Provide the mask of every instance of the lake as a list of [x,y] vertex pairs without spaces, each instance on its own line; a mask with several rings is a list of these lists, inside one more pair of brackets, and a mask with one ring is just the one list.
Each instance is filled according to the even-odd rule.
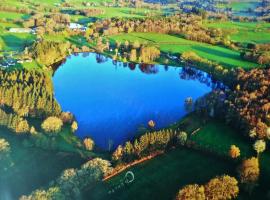
[[134,137],[142,130],[148,127],[148,121],[153,120],[156,124],[155,129],[161,129],[177,121],[189,112],[188,106],[186,106],[185,101],[188,97],[192,97],[193,101],[211,91],[216,85],[206,73],[191,68],[171,67],[170,66],[138,64],[116,62],[98,54],[91,53],[87,54],[79,54],[70,56],[66,60],[55,72],[53,78],[55,93],[56,98],[64,111],[70,111],[75,115],[79,128],[76,133],[80,138],[91,137],[100,148],[107,149],[111,146],[115,147]]

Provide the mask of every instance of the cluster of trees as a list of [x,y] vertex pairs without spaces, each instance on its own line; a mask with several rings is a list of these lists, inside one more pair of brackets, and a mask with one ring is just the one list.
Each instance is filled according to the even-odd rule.
[[38,71],[22,69],[23,70],[0,70],[0,125],[5,126],[10,129],[16,133],[28,133],[35,134],[36,132],[35,128],[30,126],[28,120],[35,117],[42,118],[49,116],[62,116],[60,106],[54,98],[53,86],[50,77],[44,73],[38,72]]
[[270,63],[270,44],[249,44],[248,47],[248,49],[241,53],[241,57],[244,59],[254,62],[255,62],[261,65],[267,65],[267,67]]
[[136,139],[132,144],[130,141],[126,142],[124,146],[121,145],[120,144],[112,155],[112,160],[117,163],[128,163],[140,158],[150,155],[157,152],[166,150],[169,146],[180,144],[180,145],[184,145],[186,142],[187,138],[187,134],[184,132],[178,132],[180,133],[175,132],[170,129],[168,130],[162,130],[155,132],[147,133],[143,135],[138,139]]
[[192,51],[186,51],[180,55],[180,58],[188,64],[195,65],[196,67],[208,72],[210,74],[215,78],[218,80],[221,80],[228,85],[231,85],[233,82],[231,76],[231,71],[230,71],[219,64],[209,60],[201,57],[194,52]]
[[101,9],[92,8],[88,8],[86,9],[82,9],[70,10],[69,13],[71,14],[78,15],[82,15],[88,17],[96,16],[101,15],[105,13],[105,11]]
[[2,4],[1,6],[0,4],[0,11],[10,12],[14,12],[24,14],[33,14],[33,12],[29,9],[26,7],[18,7],[6,6]]
[[117,41],[116,43],[115,54],[113,57],[114,60],[118,59],[122,60],[121,59],[125,62],[128,60],[132,62],[137,62],[150,63],[154,61],[158,58],[160,57],[160,51],[158,47],[147,45],[149,46],[142,45],[138,42],[135,41],[133,44],[129,44],[131,43],[127,41],[123,44],[122,43]]
[[217,90],[213,92],[199,100],[196,104],[197,111],[207,117],[207,114],[214,112],[216,117],[220,117],[224,119],[233,126],[241,130],[252,138],[266,139],[270,138],[269,132],[270,122],[270,77],[270,69],[254,69],[246,72],[242,69],[238,69],[234,75],[235,76],[231,76],[231,80],[234,82],[234,86],[232,90],[219,91]]
[[66,14],[59,13],[55,13],[47,15],[42,13],[37,13],[33,15],[28,19],[23,22],[23,26],[26,27],[35,27],[38,35],[39,34],[40,36],[40,34],[56,32],[61,31],[67,28],[67,24],[68,26],[70,22],[70,16]]
[[28,121],[22,117],[16,114],[12,113],[7,113],[2,109],[0,109],[0,124],[1,126],[5,126],[10,129],[14,131],[16,133],[24,133],[28,132],[30,128],[29,127]]
[[89,28],[90,36],[105,35],[113,35],[121,33],[140,32],[151,32],[173,34],[179,34],[183,35],[186,39],[208,43],[212,44],[219,43],[223,40],[223,33],[221,29],[205,28],[202,24],[203,20],[201,16],[182,14],[166,17],[143,18],[141,19],[125,19],[119,18],[107,19],[102,21],[98,21]]
[[53,85],[51,80],[49,76],[44,73],[34,70],[29,70],[24,69],[20,70],[14,70],[10,71],[4,70],[0,70],[0,103],[1,107],[7,107],[19,116],[24,117],[32,117],[39,116],[37,117],[52,115],[58,115],[62,112],[60,106],[54,98]]
[[99,158],[95,158],[82,165],[81,169],[69,169],[65,170],[59,178],[51,184],[51,187],[46,190],[42,189],[39,189],[33,192],[28,196],[22,196],[19,200],[35,200],[46,199],[55,200],[53,199],[62,200],[71,200],[80,198],[81,191],[87,188],[89,189],[94,185],[101,181],[103,177],[110,173],[112,170],[110,162],[106,160],[103,160]]
[[41,40],[42,41],[38,41],[33,44],[29,51],[25,52],[26,55],[32,57],[40,63],[45,65],[48,66],[49,66],[63,59],[68,55],[71,53],[71,44],[68,42],[57,42],[53,41]]
[[188,185],[182,188],[179,192],[176,198],[176,200],[189,200],[193,199],[204,200],[220,200],[233,199],[237,198],[239,192],[238,181],[233,177],[227,176],[229,175],[222,175],[224,176],[217,177],[212,179],[207,183],[204,185],[192,184],[194,185]]

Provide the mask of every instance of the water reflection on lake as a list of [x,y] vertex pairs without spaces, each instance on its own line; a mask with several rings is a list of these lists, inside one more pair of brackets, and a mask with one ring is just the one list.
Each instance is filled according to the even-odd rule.
[[191,97],[194,100],[209,92],[217,86],[206,73],[190,68],[171,67],[169,66],[126,63],[117,62],[103,56],[92,53],[90,54],[79,54],[70,56],[56,71],[53,77],[56,98],[64,111],[70,111],[74,113],[79,124],[77,135],[82,138],[89,136],[93,138],[97,145],[108,150],[108,144],[113,142],[113,146],[120,144],[134,136],[140,127],[147,127],[148,120],[155,120],[157,130],[177,121],[187,113],[184,102],[187,97]]

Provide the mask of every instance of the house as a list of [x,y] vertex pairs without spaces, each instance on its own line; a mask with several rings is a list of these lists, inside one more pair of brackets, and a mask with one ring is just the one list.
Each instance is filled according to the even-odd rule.
[[83,25],[76,23],[71,23],[70,22],[69,27],[71,30],[75,30],[86,31],[86,27],[83,26]]
[[11,28],[10,27],[9,32],[14,33],[33,33],[33,30],[29,28]]

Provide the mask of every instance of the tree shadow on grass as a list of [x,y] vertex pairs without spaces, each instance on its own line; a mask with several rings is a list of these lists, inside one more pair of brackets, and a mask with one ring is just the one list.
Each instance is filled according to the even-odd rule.
[[7,35],[2,35],[1,37],[7,49],[12,50],[22,50],[27,46],[31,45],[33,43],[34,39],[29,36],[30,37],[22,38],[18,37],[13,34],[5,34]]
[[239,54],[236,54],[228,53],[218,50],[214,49],[210,47],[198,46],[192,46],[193,49],[204,52],[210,54],[216,55],[217,56],[224,57],[232,59],[239,59],[237,60],[241,59]]

